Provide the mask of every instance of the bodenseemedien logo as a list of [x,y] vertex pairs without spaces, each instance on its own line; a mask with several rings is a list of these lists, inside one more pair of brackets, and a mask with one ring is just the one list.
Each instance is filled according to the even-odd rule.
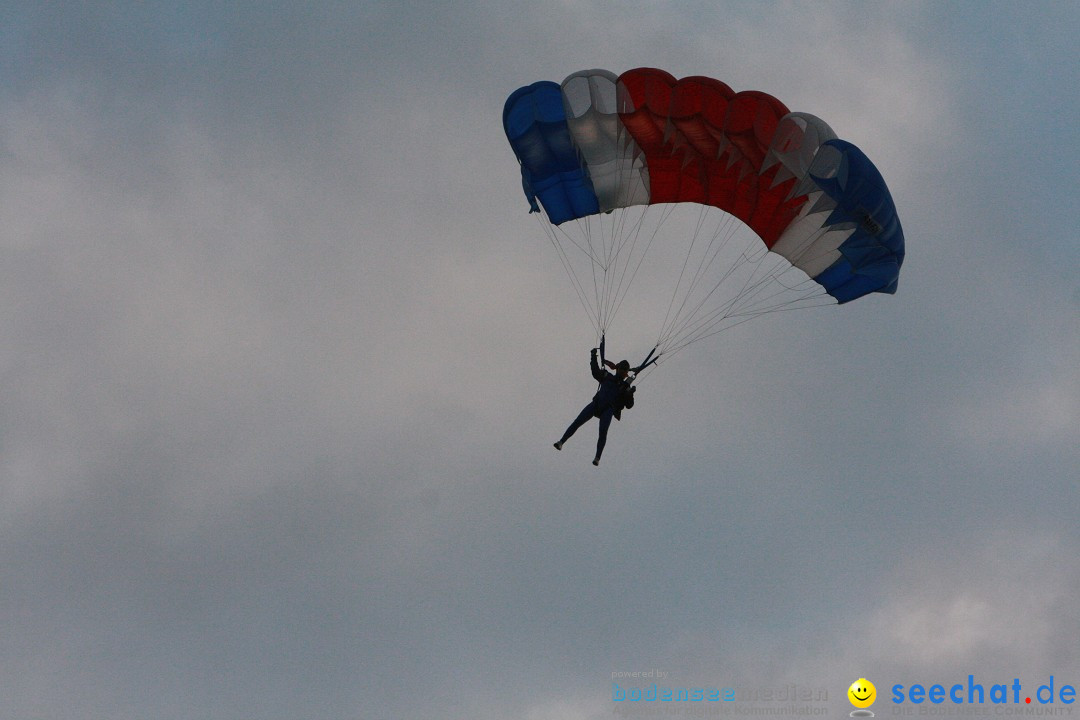
[[[672,715],[690,717],[721,716],[777,716],[826,717],[830,715],[828,689],[823,687],[811,687],[793,683],[780,686],[741,686],[686,682],[681,676],[673,681],[671,672],[650,670],[641,672],[612,671],[611,694],[612,712],[617,715]],[[657,681],[640,684],[640,678]],[[626,677],[635,678],[630,682],[626,682]]]

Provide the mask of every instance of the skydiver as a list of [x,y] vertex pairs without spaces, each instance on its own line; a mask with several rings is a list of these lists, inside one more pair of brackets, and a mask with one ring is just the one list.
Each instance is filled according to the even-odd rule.
[[605,360],[603,364],[616,370],[614,375],[601,368],[597,361],[598,347],[591,350],[591,373],[600,385],[592,400],[581,412],[566,430],[561,439],[554,444],[554,448],[561,451],[563,444],[584,424],[592,417],[599,418],[599,429],[596,453],[593,465],[598,466],[606,442],[606,438],[612,417],[621,421],[621,410],[633,407],[636,389],[627,378],[630,370],[630,363],[625,359],[616,364]]

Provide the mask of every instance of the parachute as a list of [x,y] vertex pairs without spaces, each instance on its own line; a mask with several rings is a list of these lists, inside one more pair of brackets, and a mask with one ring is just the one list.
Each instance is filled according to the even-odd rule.
[[604,70],[576,71],[560,84],[543,80],[518,89],[507,98],[502,118],[506,135],[519,163],[524,194],[553,245],[600,340],[605,335],[654,245],[683,242],[682,257],[650,359],[654,362],[704,338],[764,313],[825,304],[842,304],[871,293],[895,293],[904,254],[903,234],[891,195],[875,165],[852,143],[839,139],[825,121],[808,113],[792,112],[779,100],[761,91],[736,92],[719,80],[695,75],[678,80],[661,69],[637,68],[618,75]]

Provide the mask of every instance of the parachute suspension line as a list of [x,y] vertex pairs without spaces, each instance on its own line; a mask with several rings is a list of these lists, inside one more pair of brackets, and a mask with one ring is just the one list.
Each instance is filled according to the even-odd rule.
[[[790,284],[786,283],[782,277],[784,270],[772,276],[758,282],[752,291],[741,297],[738,305],[733,308],[731,316],[740,316],[744,315],[753,316],[799,303],[807,299],[823,296],[826,294],[822,288],[812,281],[808,280]],[[778,303],[775,298],[797,294],[799,296]],[[771,287],[773,292],[765,292]]]
[[[721,220],[710,234],[710,238],[692,278],[687,286],[677,311],[672,316],[672,308],[677,297],[696,243],[710,211],[707,206],[702,206],[689,248],[666,314],[657,342],[657,346],[663,346],[674,336],[678,335],[682,327],[690,323],[722,282],[717,282],[711,291],[705,295],[689,313],[683,314],[687,304],[714,261],[728,245],[739,229],[733,217],[725,213],[720,214]],[[736,268],[732,267],[724,275],[724,279]]]
[[[746,228],[729,214],[701,205],[696,218],[687,217],[689,241],[654,349],[635,376],[638,381],[649,375],[652,369],[686,347],[762,314],[834,303],[821,287],[765,248],[757,237],[746,236],[746,245],[734,242]],[[606,334],[667,220],[676,213],[677,204],[665,204],[661,208],[643,204],[612,213],[584,217],[556,226],[538,215],[538,220],[552,244],[581,304],[592,324],[598,343]],[[827,232],[823,230],[798,245],[793,257],[811,254],[816,240]],[[590,269],[585,270],[576,254],[584,255]],[[592,278],[592,289],[587,288],[589,274]]]
[[[665,354],[670,355],[688,345],[765,314],[782,311],[834,304],[821,287],[809,279],[789,285],[779,276],[788,269],[784,268],[779,274],[775,272],[752,283],[744,283],[744,287],[753,288],[747,293],[741,292],[728,303],[698,320],[692,327],[688,325],[677,343]],[[768,287],[774,283],[781,287],[747,306],[746,298],[760,295],[763,288]],[[775,298],[786,296],[790,297],[777,302]],[[790,291],[795,291],[796,297],[791,297]]]
[[[755,313],[740,316],[733,322],[718,327],[712,326],[711,331],[696,335],[672,349],[664,352],[665,357],[669,357],[691,344],[705,339],[754,319],[763,315],[794,310],[825,306],[834,304],[833,300],[827,298],[824,292],[806,299],[814,299],[818,302],[802,304],[796,304],[798,301],[762,310]],[[726,316],[724,320],[736,316]]]
[[[543,214],[535,216],[555,250],[579,301],[592,323],[597,338],[603,337],[618,311],[652,243],[659,231],[659,227],[654,229],[642,251],[638,253],[641,238],[644,233],[644,213],[615,212],[609,222],[603,215],[582,217],[560,225],[552,225]],[[588,259],[589,270],[585,270],[580,262],[575,262],[571,254],[579,254]],[[591,274],[592,288],[588,288],[587,276]],[[661,222],[671,211],[666,207]]]
[[583,239],[582,245],[587,248],[586,254],[589,258],[590,272],[592,280],[592,293],[595,312],[594,320],[598,337],[602,337],[606,330],[605,308],[607,303],[605,295],[605,281],[609,268],[607,241],[607,234],[604,230],[602,219],[591,216],[586,216],[574,220],[574,225],[578,230]]
[[[617,221],[609,222],[604,213],[589,218],[590,247],[597,247],[593,273],[594,291],[597,298],[598,323],[602,337],[611,323],[612,290],[612,279],[617,257]],[[592,239],[594,217],[596,240],[595,246]]]
[[604,215],[597,215],[596,219],[600,227],[600,244],[604,249],[604,259],[602,265],[604,273],[597,283],[597,288],[600,301],[599,307],[600,311],[600,327],[606,332],[611,320],[611,280],[613,264],[616,260],[615,248],[617,239],[615,232],[617,223],[612,222],[610,230],[605,230],[605,222]]
[[[603,318],[603,300],[597,280],[598,265],[604,274],[607,270],[606,265],[598,254],[595,247],[592,229],[591,216],[574,220],[575,225],[580,228],[589,248],[590,266],[593,284],[593,293],[596,311],[597,332],[602,335],[606,329]],[[600,237],[601,246],[605,240],[601,232]]]
[[618,257],[618,231],[619,223],[618,219],[613,219],[609,228],[605,229],[605,214],[597,215],[597,220],[601,227],[603,254],[602,266],[603,270],[603,275],[597,285],[601,299],[600,307],[601,317],[601,325],[605,332],[611,321],[611,309],[613,302],[613,279]]
[[[787,285],[780,277],[791,268],[785,266],[786,260],[774,255],[770,257],[766,254],[766,258],[756,264],[754,270],[732,308],[732,315],[750,314],[755,315],[775,307],[778,303],[767,304],[770,300],[789,291],[798,291],[805,294],[807,289],[799,290],[800,285],[813,291],[815,286],[820,291],[820,286],[807,280],[803,282]],[[770,294],[762,295],[767,289],[777,285],[781,286]],[[802,299],[801,297],[778,304],[787,305]],[[758,271],[766,268],[758,278]]]
[[625,221],[623,214],[612,214],[610,222],[605,220],[606,214],[598,216],[600,222],[609,226],[604,235],[605,239],[605,256],[603,286],[603,309],[605,330],[613,320],[613,309],[618,298],[619,289],[615,281],[618,275],[619,259],[625,241],[622,234]]
[[673,343],[673,347],[665,352],[669,355],[688,345],[739,325],[745,322],[765,314],[782,311],[831,304],[831,301],[808,303],[807,300],[822,299],[824,292],[816,295],[806,296],[769,306],[757,308],[750,312],[744,310],[732,311],[730,307],[724,307],[701,319],[692,327],[688,327],[681,336]]
[[655,240],[668,217],[672,214],[672,206],[665,207],[662,211],[649,236],[627,279],[627,273],[634,259],[635,252],[644,227],[646,214],[651,206],[642,206],[631,233],[619,235],[624,238],[630,236],[630,247],[625,256],[625,260],[620,273],[617,288],[615,293],[617,300],[612,308],[611,317],[614,318],[621,306]]
[[[755,265],[752,272],[736,295],[724,304],[702,317],[691,316],[694,322],[688,322],[681,328],[677,338],[668,341],[681,348],[765,313],[783,309],[793,309],[800,306],[806,299],[824,295],[819,286],[809,281],[789,286],[780,280],[778,275],[784,271],[779,261],[773,266],[780,269],[767,272],[764,277],[756,278],[759,266]],[[770,287],[773,281],[785,289],[775,291],[751,305],[749,300],[759,296],[764,288]],[[798,290],[799,286],[803,287],[799,296],[778,302],[773,299],[784,294],[786,290],[793,289]],[[740,264],[753,263],[758,261],[743,254]],[[818,289],[806,292],[813,285]],[[723,283],[723,278],[713,290]],[[734,318],[733,322],[724,322]]]
[[[595,251],[590,247],[586,247],[589,241],[589,234],[587,231],[581,233],[583,240],[578,240],[565,230],[563,226],[555,226],[545,219],[536,216],[541,225],[549,236],[558,235],[578,249],[581,253],[590,258],[592,263],[599,263]],[[575,221],[578,227],[588,227],[579,223],[587,222],[587,218],[581,218]]]
[[[594,232],[592,218],[587,216],[573,220],[573,224],[558,225],[558,231],[589,259],[589,269],[592,279],[592,292],[588,293],[584,288],[585,283],[579,280],[583,292],[592,295],[591,316],[598,335],[602,335],[604,328],[603,314],[604,300],[602,293],[602,283],[600,279],[607,270],[605,258],[604,239],[603,232]],[[575,228],[577,237],[567,231],[565,227]],[[571,268],[575,264],[570,262]]]
[[[661,327],[661,338],[663,334],[663,329],[667,327],[671,314],[672,308],[677,297],[689,262],[692,255],[694,246],[696,243],[701,230],[705,209],[700,207],[696,225],[690,241],[689,247],[685,257],[674,289]],[[656,344],[659,345],[661,341],[659,337]]]
[[[747,236],[746,247],[727,249],[743,227],[731,216],[724,213],[714,228],[691,277],[690,268],[694,267],[695,245],[701,246],[707,207],[699,211],[699,218],[656,344],[665,359],[689,345],[763,314],[786,310],[821,306],[834,303],[823,288],[790,264],[787,259],[774,254],[759,244],[758,238]],[[795,259],[809,252],[814,242],[824,234],[824,230],[800,245],[801,252]],[[723,254],[726,258],[722,264],[724,271],[715,281],[709,271]],[[707,291],[703,285],[707,277],[711,286]],[[738,283],[732,283],[736,275],[742,276]]]
[[[733,239],[739,234],[740,226],[731,215],[720,213],[721,220],[712,232],[708,245],[703,253],[692,278],[685,290],[678,310],[665,319],[658,342],[662,349],[672,347],[680,337],[688,333],[690,328],[701,323],[700,313],[720,287],[726,287],[728,278],[749,261],[744,252],[725,265],[726,269],[722,276],[713,283],[711,289],[707,292],[687,312],[687,307],[714,263],[728,249]],[[730,303],[724,303],[720,308],[710,311],[706,318],[716,317],[723,314]],[[672,306],[678,294],[678,289],[673,297]]]
[[556,226],[551,225],[547,220],[537,216],[538,223],[543,229],[555,249],[561,263],[574,289],[579,301],[589,318],[599,337],[600,331],[598,323],[598,314],[588,302],[588,296],[580,279],[577,275],[564,247],[559,240],[559,235],[583,251],[585,250],[570,236]]
[[639,255],[638,248],[645,231],[646,212],[650,209],[647,176],[642,175],[644,168],[632,137],[620,123],[617,132],[616,142],[622,157],[633,147],[633,161],[616,163],[618,186],[630,191],[618,198],[617,204],[621,209],[612,214],[610,271],[606,279],[606,323],[613,323],[663,222],[671,213],[670,208],[665,208]]
[[609,251],[607,257],[607,269],[604,279],[605,301],[605,319],[607,324],[611,323],[615,317],[613,311],[618,299],[620,289],[616,281],[618,275],[619,259],[625,243],[624,236],[626,221],[625,213],[612,214],[611,226],[608,235],[609,241],[608,245]]
[[744,253],[740,259],[740,264],[750,264],[751,272],[744,281],[741,290],[725,305],[723,318],[717,318],[721,320],[739,314],[740,305],[744,305],[748,299],[753,297],[760,292],[765,283],[772,277],[772,271],[765,272],[762,277],[758,278],[758,271],[766,264],[759,257],[763,258],[768,254],[768,250],[762,250],[762,256]]
[[583,218],[581,222],[588,222],[586,231],[589,239],[589,246],[592,250],[593,288],[596,299],[597,320],[602,336],[612,321],[612,308],[615,302],[618,290],[613,283],[617,273],[619,254],[621,248],[620,233],[621,216],[608,221],[604,214]]
[[[722,240],[709,257],[708,262],[700,264],[694,278],[691,283],[690,289],[684,301],[689,300],[690,294],[697,288],[699,281],[703,281],[716,258],[726,249],[739,230],[739,227],[734,217],[725,214],[721,222],[712,236],[707,253],[711,250],[717,239],[722,236]],[[697,313],[700,308],[716,290],[719,285],[717,282],[701,302],[690,312],[691,316]],[[725,278],[730,274],[731,270],[724,273]]]
[[815,232],[800,243],[794,256],[794,260],[801,262],[807,259],[816,260],[832,251],[830,250],[819,251],[815,256],[810,254],[816,243],[830,231],[835,231],[835,228],[827,228],[823,227]]

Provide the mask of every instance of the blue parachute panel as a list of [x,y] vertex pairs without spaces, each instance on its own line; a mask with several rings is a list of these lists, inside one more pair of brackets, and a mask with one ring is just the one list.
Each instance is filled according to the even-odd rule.
[[837,149],[844,156],[840,170],[830,177],[813,177],[814,181],[837,205],[826,222],[826,226],[846,223],[856,228],[838,249],[842,257],[813,279],[841,304],[872,292],[895,293],[900,269],[904,256],[904,238],[893,200],[878,169],[856,146],[846,141],[834,139],[824,143]]
[[523,189],[533,212],[538,211],[537,201],[542,205],[551,223],[557,225],[569,220],[598,213],[599,204],[591,182],[572,140],[567,123],[560,84],[548,81],[542,81],[519,89],[508,98],[504,107],[503,120],[505,132],[521,166]]

